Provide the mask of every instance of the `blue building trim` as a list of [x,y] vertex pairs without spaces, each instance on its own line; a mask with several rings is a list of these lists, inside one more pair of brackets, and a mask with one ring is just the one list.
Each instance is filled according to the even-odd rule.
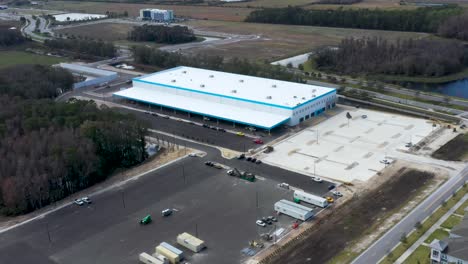
[[[252,100],[236,97],[229,96],[215,93],[205,92],[188,88],[177,86],[170,85],[159,83],[143,80],[145,78],[159,74],[176,70],[186,66],[179,66],[174,68],[164,70],[150,74],[131,79],[136,82],[140,82],[149,84],[156,85],[168,88],[176,89],[208,95],[221,97],[235,100],[247,102],[251,103],[264,105],[272,107],[285,109],[289,110],[293,110],[299,108],[304,105],[324,97],[333,93],[336,93],[336,89],[327,87],[325,88],[333,89],[328,92],[298,105],[291,107],[281,105],[273,104]],[[241,76],[247,76],[239,74],[229,73],[230,74]],[[225,73],[218,71],[212,71],[214,72]]]
[[270,130],[276,127],[289,121],[290,117],[287,118],[281,121],[270,127],[266,127],[255,124],[230,119],[213,115],[192,111],[186,109],[174,107],[169,105],[162,104],[158,104],[156,103],[143,100],[137,99],[130,97],[114,94],[113,95],[113,96],[119,97],[145,103],[154,105],[161,106],[168,108],[186,112],[190,113],[209,117],[222,120],[236,123],[251,126],[260,128],[268,130]]

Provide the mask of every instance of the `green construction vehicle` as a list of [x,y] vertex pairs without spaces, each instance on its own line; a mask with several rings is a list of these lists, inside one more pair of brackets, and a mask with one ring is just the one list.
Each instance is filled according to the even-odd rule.
[[149,224],[152,220],[150,215],[148,215],[146,216],[140,220],[140,224],[143,225]]

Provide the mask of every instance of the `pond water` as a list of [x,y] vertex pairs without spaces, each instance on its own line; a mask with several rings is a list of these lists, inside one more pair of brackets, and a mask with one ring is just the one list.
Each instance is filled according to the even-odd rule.
[[468,99],[468,78],[464,79],[448,83],[440,84],[427,84],[429,85],[416,84],[415,87],[417,89],[433,92],[451,96],[454,96]]

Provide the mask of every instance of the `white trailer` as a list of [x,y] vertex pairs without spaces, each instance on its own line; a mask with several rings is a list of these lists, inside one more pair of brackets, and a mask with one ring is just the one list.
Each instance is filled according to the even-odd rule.
[[139,257],[140,262],[147,264],[165,264],[164,262],[144,252],[140,254]]
[[183,252],[180,250],[169,244],[165,242],[161,242],[160,245],[155,248],[155,252],[167,258],[172,264],[179,263],[184,258],[183,256]]
[[307,193],[302,191],[297,190],[295,191],[294,192],[294,197],[295,201],[302,201],[324,208],[328,206],[328,202],[325,198]]
[[312,209],[302,205],[286,200],[283,199],[275,203],[274,208],[275,211],[279,213],[285,214],[297,219],[304,221],[308,220],[309,218],[313,217],[313,214]]
[[188,233],[184,232],[184,233],[178,235],[177,238],[177,242],[181,245],[196,253],[200,252],[200,251],[206,247],[204,241],[197,238]]

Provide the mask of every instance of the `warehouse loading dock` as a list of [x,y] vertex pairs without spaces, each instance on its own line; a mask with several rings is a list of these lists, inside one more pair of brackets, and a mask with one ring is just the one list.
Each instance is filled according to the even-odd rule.
[[297,204],[293,202],[286,200],[283,199],[275,203],[274,208],[275,211],[279,213],[288,215],[292,217],[300,220],[305,221],[313,217],[313,214],[312,209],[302,205]]

